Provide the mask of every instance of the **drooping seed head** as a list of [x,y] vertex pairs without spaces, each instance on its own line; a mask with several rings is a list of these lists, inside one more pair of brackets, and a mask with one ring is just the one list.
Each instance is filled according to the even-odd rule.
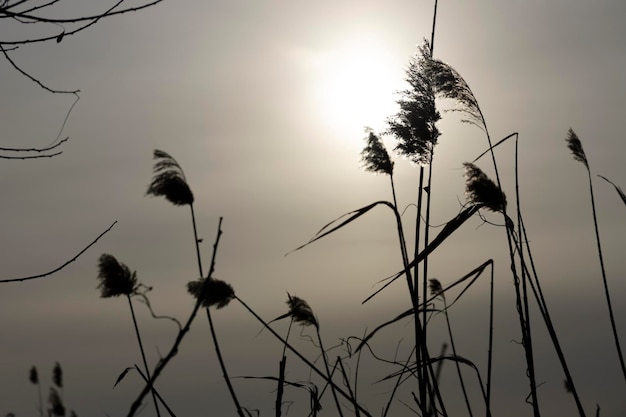
[[589,169],[588,161],[585,153],[583,149],[581,141],[573,130],[573,129],[569,128],[568,133],[566,138],[566,142],[575,159],[576,160],[583,163]]
[[203,307],[209,307],[214,306],[218,309],[225,307],[235,296],[234,290],[231,285],[223,281],[211,278],[209,279],[201,278],[197,280],[188,282],[187,287],[188,292],[198,301],[200,301]]
[[299,323],[304,326],[312,325],[319,329],[318,322],[311,308],[306,301],[296,296],[293,296],[288,293],[288,299],[286,302],[289,307],[289,313],[292,318],[294,322]]
[[431,81],[426,71],[427,63],[430,58],[430,46],[426,40],[417,54],[410,62],[406,72],[406,80],[409,85],[407,89],[400,91],[397,103],[401,109],[387,120],[388,128],[386,133],[393,135],[398,141],[395,150],[401,155],[409,159],[415,164],[425,164],[429,163],[440,133],[435,124],[441,117],[435,106],[435,95]]
[[136,272],[131,272],[129,268],[124,264],[120,262],[113,256],[109,254],[102,254],[99,259],[98,263],[99,273],[98,275],[99,283],[97,288],[100,289],[102,298],[116,297],[122,295],[130,296],[137,290],[138,284]]
[[66,412],[65,407],[59,394],[57,390],[51,386],[49,394],[48,401],[50,405],[50,411],[53,417],[54,416],[60,417],[65,416]]
[[435,278],[431,278],[433,279],[429,279],[429,289],[432,295],[437,296],[442,295],[440,296],[444,296],[443,292],[443,288],[440,281]]
[[370,129],[366,129],[368,136],[365,138],[366,144],[361,153],[362,160],[364,169],[370,172],[386,174],[392,176],[393,172],[394,163],[391,159],[381,139]]
[[459,112],[464,116],[463,122],[475,125],[484,130],[484,124],[477,100],[465,79],[450,65],[439,60],[431,58],[425,61],[425,67],[424,72],[432,84],[435,94],[441,97],[454,100],[461,106],[450,110]]
[[59,388],[63,388],[63,372],[59,362],[56,362],[55,366],[53,369],[53,375],[52,379],[54,384],[55,385]]
[[175,205],[191,205],[194,201],[193,193],[188,185],[182,169],[176,160],[166,152],[159,150],[154,150],[154,157],[156,161],[153,169],[154,175],[148,189],[146,194],[154,196],[163,196],[169,201]]
[[29,380],[31,383],[36,385],[39,384],[38,372],[36,367],[34,366],[30,369],[29,374]]
[[504,212],[506,208],[507,203],[505,195],[493,181],[489,179],[485,173],[472,163],[467,162],[463,164],[465,168],[466,186],[466,196],[468,201],[477,205],[483,205],[487,208],[495,212]]

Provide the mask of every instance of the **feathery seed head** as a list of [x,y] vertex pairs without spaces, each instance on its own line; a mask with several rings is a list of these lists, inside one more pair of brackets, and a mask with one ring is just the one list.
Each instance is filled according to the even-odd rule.
[[130,296],[137,290],[138,284],[136,272],[131,272],[129,268],[124,264],[118,261],[114,256],[107,254],[102,254],[99,259],[98,263],[99,273],[98,275],[99,283],[97,288],[100,289],[102,298],[115,297],[122,295]]
[[430,279],[429,280],[429,289],[432,295],[445,297],[441,283],[438,279],[434,278]]
[[65,416],[66,412],[65,407],[59,394],[57,390],[53,387],[51,387],[48,399],[51,408],[50,409],[52,416],[56,416],[60,417]]
[[194,201],[193,193],[188,185],[182,169],[176,160],[164,151],[154,150],[154,157],[156,161],[153,169],[154,175],[147,191],[146,195],[159,196],[163,196],[169,201],[175,205],[191,205]]
[[39,384],[38,373],[37,368],[34,366],[30,369],[29,374],[29,380],[31,383],[36,385]]
[[198,280],[187,282],[187,291],[198,301],[200,301],[203,307],[209,307],[214,306],[218,309],[225,307],[235,296],[234,290],[231,285],[223,281],[211,278],[199,278]]
[[573,130],[573,129],[569,128],[566,140],[568,147],[572,153],[575,160],[582,162],[589,169],[588,161],[585,153],[583,149],[581,141]]
[[312,325],[319,329],[318,322],[311,308],[306,301],[296,296],[293,296],[288,293],[288,299],[286,302],[289,307],[289,313],[293,320],[297,323],[299,323],[304,326]]
[[53,382],[58,388],[62,388],[63,386],[63,372],[59,362],[55,362],[55,366],[53,369]]
[[463,122],[475,125],[484,130],[485,129],[478,102],[469,86],[462,76],[451,66],[439,60],[429,58],[425,63],[425,67],[424,72],[432,84],[435,94],[439,96],[457,101],[461,107],[453,109],[451,111],[457,111],[462,113],[464,117]]
[[435,106],[435,97],[432,84],[426,71],[427,63],[430,59],[430,46],[426,40],[423,45],[419,49],[419,53],[410,62],[406,72],[406,80],[411,88],[399,92],[399,98],[397,102],[400,108],[397,114],[387,119],[388,129],[386,133],[392,134],[398,141],[395,149],[399,154],[408,158],[416,164],[425,164],[429,163],[440,133],[435,125],[441,117]]
[[504,212],[507,203],[505,195],[492,180],[489,179],[485,173],[472,163],[467,162],[463,164],[465,168],[466,186],[466,196],[469,202],[477,205],[482,204],[487,208],[495,212]]
[[367,128],[365,132],[369,135],[365,138],[366,144],[361,153],[362,160],[364,169],[371,172],[393,175],[393,171],[394,163],[391,159],[380,137],[375,134],[372,129]]

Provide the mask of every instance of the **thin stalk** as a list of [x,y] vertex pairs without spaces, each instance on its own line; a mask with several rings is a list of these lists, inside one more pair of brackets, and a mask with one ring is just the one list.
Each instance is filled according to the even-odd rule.
[[[519,194],[519,160],[518,155],[519,133],[513,133],[516,137],[515,142],[515,180],[517,207],[519,241],[517,244],[517,250],[520,255],[520,262],[524,276],[530,276],[530,284],[541,314],[564,372],[567,381],[581,417],[585,417],[585,412],[579,397],[572,377],[559,341],[549,313],[547,303],[544,297],[532,255],[529,241],[526,231],[521,210],[521,204]],[[524,245],[525,247],[532,270],[532,274],[528,269],[527,264],[524,259]],[[521,244],[525,241],[525,245]]]
[[605,294],[615,345],[619,359],[622,373],[626,381],[626,368],[622,351],[620,345],[619,337],[617,331],[610,295],[603,258],[596,211],[592,180],[589,167],[587,165],[587,170],[592,208],[597,247],[601,270]]
[[[167,355],[158,362],[152,374],[152,385],[156,381],[165,367],[178,352],[178,349],[189,329],[201,306],[202,300],[198,299],[186,323],[179,332],[173,345]],[[151,385],[147,384],[136,399],[131,405],[127,417],[131,417],[135,415],[141,405],[143,399],[151,389]],[[222,233],[221,227],[222,219],[220,216],[217,234],[213,247],[213,252],[210,269],[206,279],[211,278],[214,271],[217,250]]]
[[[196,250],[198,266],[200,277],[203,277],[203,272],[199,243],[200,243],[198,237],[195,215],[193,204],[190,204],[191,215],[193,228],[194,238],[194,243]],[[220,219],[220,225],[221,223],[221,217]]]
[[[222,356],[209,307],[206,307],[206,312],[212,338],[219,364],[226,384],[228,388],[229,392],[237,410],[238,415],[241,417],[245,417],[242,409],[227,372],[224,360]],[[195,214],[193,208],[193,204],[190,204],[193,228],[199,273],[202,278],[203,272],[199,243],[195,218]],[[211,274],[214,269],[215,259],[213,258],[211,266]],[[221,228],[222,218],[220,218],[220,232]]]
[[[279,376],[277,390],[277,395],[275,405],[276,417],[280,417],[282,413],[282,401],[284,389],[284,383],[286,363],[286,347],[284,344],[281,360],[279,364]],[[288,340],[293,323],[293,316],[290,320],[288,329],[287,334],[285,339]]]
[[153,381],[151,381],[150,373],[140,335],[130,295],[127,294],[127,298],[129,303],[132,318],[140,350],[144,366],[148,380],[148,385],[151,391],[153,400],[157,415],[160,417],[160,412],[156,397],[155,390],[153,386]]
[[[414,313],[414,324],[415,344],[421,348],[416,350],[416,363],[428,363],[422,359],[427,348],[424,346],[425,339],[419,317],[419,287],[418,283],[419,263],[415,263],[413,277],[410,276],[410,269],[408,262],[408,251],[406,247],[406,241],[404,237],[403,228],[400,217],[396,214],[397,226],[400,239],[400,245],[404,264],[407,277],[407,281]],[[420,166],[420,184],[418,194],[418,212],[416,220],[415,258],[416,260],[419,252],[419,242],[421,218],[421,211],[423,176],[424,171],[423,166]],[[428,391],[432,395],[432,389],[426,390],[429,386],[428,379],[422,367],[418,365],[417,370],[418,390],[420,394],[420,403],[427,407],[426,396]],[[391,175],[391,182],[394,206],[395,212],[398,213],[398,207],[394,183]],[[421,411],[425,412],[426,408]]]
[[355,415],[356,417],[360,417],[360,412],[358,408],[359,407],[356,407],[357,404],[355,392],[353,392],[351,387],[350,384],[349,379],[343,364],[340,357],[338,355],[337,359],[337,363],[339,364],[342,375],[344,379],[344,382],[348,390],[348,392],[352,399],[352,402],[355,407]]
[[239,417],[245,417],[242,409],[229,377],[221,352],[218,341],[209,307],[206,307],[207,318],[208,320],[215,349],[222,372],[225,381],[232,399],[234,403],[238,413]]
[[[415,345],[421,347],[415,351],[422,353],[415,358],[418,365],[418,387],[420,394],[424,391],[424,395],[429,394],[433,403],[438,396],[439,401],[442,405],[442,402],[439,391],[433,388],[428,379],[424,377],[425,373],[420,369],[422,365],[428,367],[428,372],[435,375],[430,361],[426,342],[423,336],[423,331],[419,315],[418,285],[415,281],[415,286],[411,274],[411,266],[408,259],[408,254],[403,229],[402,220],[398,210],[393,179],[391,176],[391,182],[394,201],[393,209],[395,217],[404,269],[406,277],[414,313],[415,339]],[[426,401],[422,401],[422,411],[425,416],[428,410]],[[415,262],[416,270],[418,262]]]
[[[444,313],[449,336],[452,350],[454,357],[458,356],[452,330],[449,316],[448,311],[448,307],[446,299],[445,294],[441,293],[444,306]],[[455,360],[455,364],[461,387],[463,394],[464,400],[470,417],[473,417],[473,413],[471,407],[467,393],[459,362]]]
[[[408,365],[414,352],[418,349],[414,346],[402,368],[402,371],[398,374],[396,382],[392,390],[388,401],[383,413],[382,417],[386,417],[391,407],[392,401],[395,396],[395,394],[399,387],[402,381],[405,372],[410,372]],[[417,405],[421,408],[420,404]],[[395,357],[394,360],[395,362]]]
[[[529,379],[531,403],[533,410],[534,417],[540,417],[536,382],[532,346],[530,339],[530,329],[527,324],[527,317],[524,316],[524,311],[528,309],[524,307],[519,285],[520,281],[517,269],[514,251],[513,238],[514,230],[509,218],[504,209],[502,213],[506,227],[508,250],[509,248],[510,268],[512,273],[516,299],[516,306],[522,334],[522,343],[524,348],[527,365],[527,375]],[[477,109],[487,138],[494,168],[498,187],[502,192],[502,184],[500,178],[493,145],[482,110],[478,107]]]
[[[429,243],[429,230],[430,220],[432,184],[432,168],[434,147],[432,147],[430,153],[428,169],[428,179],[427,183],[428,191],[426,194],[426,215],[424,225],[424,247],[427,247]],[[428,256],[426,256],[423,261],[422,295],[425,301],[428,293]],[[427,339],[427,306],[425,302],[422,311],[422,315],[423,331],[422,333],[423,343],[426,347]],[[426,384],[429,384],[428,373],[425,373]],[[436,380],[432,383],[436,384]],[[432,50],[431,55],[432,57]]]
[[[521,237],[526,244],[532,275],[535,283],[533,287],[531,280],[530,282],[538,305],[554,347],[564,372],[567,381],[576,404],[580,416],[585,417],[586,415],[577,391],[563,352],[550,316],[547,304],[544,297],[536,269],[524,223],[522,218],[521,224],[523,237]],[[526,263],[522,267],[527,268]]]
[[493,344],[494,332],[493,328],[494,318],[494,272],[493,263],[491,263],[490,295],[489,310],[489,331],[488,354],[487,376],[486,395],[486,417],[491,417],[491,413],[490,409],[491,405],[491,387],[492,375],[493,353]]
[[[416,259],[419,253],[421,230],[421,220],[423,193],[424,167],[420,165],[417,207],[414,252],[414,259]],[[424,373],[422,367],[418,365],[417,370],[419,388],[418,389],[420,399],[420,403],[426,407],[426,403],[427,399],[426,394],[426,387]],[[422,338],[418,338],[418,334],[422,332],[417,330],[419,315],[418,309],[414,307],[414,321],[416,328],[415,327],[416,347],[419,343],[420,348],[416,350],[416,364],[422,363],[422,353],[423,349],[422,344]],[[416,261],[414,268],[413,283],[414,293],[412,297],[415,301],[415,303],[419,303],[419,284],[418,280],[419,274],[419,263]]]
[[[522,300],[526,322],[527,334],[527,342],[531,348],[531,355],[532,353],[532,341],[529,305],[528,298],[528,278],[527,269],[523,266],[525,265],[524,250],[523,246],[521,245],[516,245],[518,249],[517,251],[521,267],[522,296]],[[516,147],[515,151],[516,159],[515,170],[516,168],[515,177],[515,184],[516,206],[518,228],[518,235],[521,228],[521,222],[522,218],[521,214],[519,190],[519,178],[517,169],[518,167],[517,161],[518,149],[517,150],[518,140],[516,140]],[[512,230],[511,234],[514,240],[514,233]],[[528,372],[534,372],[534,368]]]
[[[171,417],[176,417],[174,413],[173,412],[160,395],[157,390],[153,387],[154,392],[157,398],[168,412]],[[136,365],[135,364],[135,369],[146,383],[149,383],[149,379],[144,375],[140,368]]]
[[[273,329],[250,307],[240,298],[235,295],[235,299],[251,314],[276,338],[309,367],[315,373],[326,381],[329,385],[333,386],[337,393],[349,401],[351,401],[350,396],[345,391],[335,384],[332,380],[328,378],[326,374],[320,370],[310,361],[294,348]],[[372,417],[370,413],[361,405],[357,404],[357,408],[367,417]]]
[[[324,348],[319,330],[319,327],[316,326],[316,331],[320,348],[321,354],[328,377],[328,381],[332,381],[332,376],[326,355],[326,352]],[[335,388],[335,384],[330,384],[332,394],[340,417],[343,417],[343,413],[337,395]]]

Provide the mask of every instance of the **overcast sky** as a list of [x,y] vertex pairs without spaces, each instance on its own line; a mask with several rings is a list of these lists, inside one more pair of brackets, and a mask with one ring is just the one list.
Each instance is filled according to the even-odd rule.
[[[360,302],[378,288],[377,281],[402,268],[393,219],[383,208],[316,244],[285,257],[331,219],[372,202],[391,197],[387,178],[364,172],[359,160],[366,125],[380,131],[394,110],[395,91],[404,88],[404,68],[424,38],[430,38],[433,4],[425,1],[188,1],[167,1],[144,11],[103,20],[88,30],[57,43],[22,47],[10,55],[21,67],[54,89],[81,89],[80,97],[62,133],[70,138],[56,158],[26,161],[0,160],[2,280],[45,272],[67,261],[116,220],[117,226],[79,259],[55,275],[30,282],[1,284],[0,417],[14,411],[18,417],[37,415],[37,391],[28,381],[28,370],[35,364],[46,389],[55,360],[65,371],[65,403],[80,416],[122,416],[143,386],[134,374],[112,389],[121,370],[141,361],[126,301],[100,298],[97,289],[97,257],[110,252],[138,273],[139,280],[154,288],[149,296],[156,311],[185,320],[194,305],[184,285],[198,276],[189,209],[144,196],[152,175],[152,150],[163,149],[180,161],[193,192],[205,266],[209,261],[220,215],[224,220],[215,276],[232,284],[237,294],[269,321],[286,311],[286,290],[307,300],[319,319],[326,347],[338,344],[341,338],[360,335],[409,308],[411,302],[401,280],[366,305]],[[433,55],[458,69],[478,98],[494,141],[519,131],[520,195],[535,260],[558,332],[589,416],[600,403],[602,417],[626,415],[625,387],[611,337],[596,251],[585,167],[569,154],[564,139],[571,126],[581,138],[592,170],[606,266],[619,330],[626,337],[624,234],[626,210],[615,190],[595,173],[626,187],[624,128],[626,85],[626,3],[620,0],[441,1]],[[453,281],[490,258],[495,260],[496,311],[493,416],[528,416],[533,410],[523,402],[529,391],[524,371],[504,229],[484,224],[476,217],[433,254],[428,271],[445,284]],[[204,315],[200,313],[177,355],[156,385],[178,416],[236,416],[219,371]],[[43,147],[54,140],[74,97],[46,93],[1,60],[0,147]],[[465,199],[462,162],[471,161],[488,146],[483,132],[447,112],[439,124],[442,135],[434,157],[432,225],[440,225],[455,216]],[[237,302],[213,314],[231,376],[276,376],[282,348]],[[489,280],[483,276],[450,312],[460,354],[474,361],[486,373]],[[575,415],[574,403],[563,387],[563,376],[542,324],[534,317],[540,403],[545,415]],[[373,383],[396,369],[382,366],[364,353],[359,385],[360,397],[374,415],[379,415],[392,386]],[[177,331],[171,323],[151,320],[142,305],[136,305],[150,363],[168,351]],[[396,156],[396,186],[409,234],[414,226],[418,168]],[[244,406],[272,416],[275,384],[264,380],[233,380]],[[374,344],[386,358],[391,358],[399,340],[401,357],[409,352],[412,326],[407,320],[379,334]],[[451,415],[466,415],[452,364],[444,366],[443,377]],[[513,142],[498,149],[506,192],[513,208]],[[432,318],[430,349],[437,353],[446,339],[444,318]],[[309,402],[306,392],[290,389],[285,399],[294,402],[289,415],[301,416]],[[309,376],[294,356],[288,356],[288,378],[305,381]],[[291,339],[313,359],[316,351],[294,331]],[[467,373],[475,410],[482,410],[476,381]],[[392,416],[411,416],[410,410],[397,401]],[[5,26],[0,31],[3,40],[24,35]],[[323,415],[335,415],[330,396],[325,395]],[[477,164],[493,176],[489,159]],[[148,400],[144,416],[155,415]],[[399,399],[413,404],[409,391]],[[287,322],[275,325],[284,334]]]

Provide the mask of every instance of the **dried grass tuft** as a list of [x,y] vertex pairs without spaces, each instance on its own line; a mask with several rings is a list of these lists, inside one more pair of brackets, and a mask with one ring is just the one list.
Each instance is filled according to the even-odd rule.
[[29,374],[29,380],[31,383],[36,385],[39,384],[38,372],[36,367],[34,366],[30,369]]
[[370,172],[393,175],[394,162],[391,159],[381,139],[370,129],[366,129],[368,135],[365,139],[366,141],[366,145],[361,153],[362,160],[364,169]]
[[188,282],[187,287],[188,292],[195,298],[200,301],[203,307],[209,307],[214,306],[218,309],[225,307],[236,296],[231,285],[223,281],[211,278],[201,278],[197,280]]
[[444,296],[443,292],[443,288],[441,283],[438,279],[434,278],[430,279],[429,280],[429,289],[432,295],[437,296]]
[[59,394],[57,390],[53,387],[51,387],[48,399],[49,405],[50,403],[50,408],[49,412],[50,412],[52,416],[65,416],[66,412],[65,407]]
[[55,366],[53,369],[53,375],[52,379],[54,384],[59,388],[63,388],[63,372],[59,362],[55,362]]
[[466,194],[468,201],[476,205],[480,204],[495,212],[504,212],[506,208],[507,203],[505,195],[493,181],[489,179],[485,173],[472,163],[467,162],[463,164],[465,168],[466,186]]
[[296,296],[293,296],[288,293],[288,298],[287,303],[289,307],[289,314],[295,322],[305,326],[312,325],[319,329],[318,322],[314,314],[312,309],[306,301]]
[[462,113],[464,117],[463,122],[475,125],[484,130],[485,129],[477,99],[467,83],[461,75],[450,65],[438,60],[432,58],[426,61],[424,70],[426,75],[431,82],[435,93],[443,97],[457,101],[461,107],[452,109],[450,111],[457,111]]
[[193,193],[188,185],[182,169],[176,160],[164,151],[154,150],[154,159],[157,160],[153,168],[154,176],[146,194],[156,196],[163,196],[169,201],[175,205],[191,205],[194,201]]
[[100,282],[97,288],[100,289],[102,298],[116,297],[122,295],[130,296],[136,292],[138,286],[138,282],[136,276],[136,272],[131,272],[129,268],[124,264],[117,261],[115,257],[109,254],[102,254],[99,259],[98,264],[99,271],[98,278]]
[[573,130],[573,129],[569,128],[566,140],[568,147],[572,153],[575,160],[581,162],[589,169],[588,161],[585,153],[583,149],[581,141]]
[[430,45],[425,40],[418,53],[410,62],[406,72],[406,80],[411,87],[398,93],[400,97],[397,101],[400,108],[399,112],[387,120],[388,128],[387,133],[392,135],[399,141],[395,149],[399,154],[408,158],[416,164],[425,164],[429,163],[438,138],[440,134],[435,124],[441,117],[435,106],[435,97],[432,85],[426,70],[430,56]]

